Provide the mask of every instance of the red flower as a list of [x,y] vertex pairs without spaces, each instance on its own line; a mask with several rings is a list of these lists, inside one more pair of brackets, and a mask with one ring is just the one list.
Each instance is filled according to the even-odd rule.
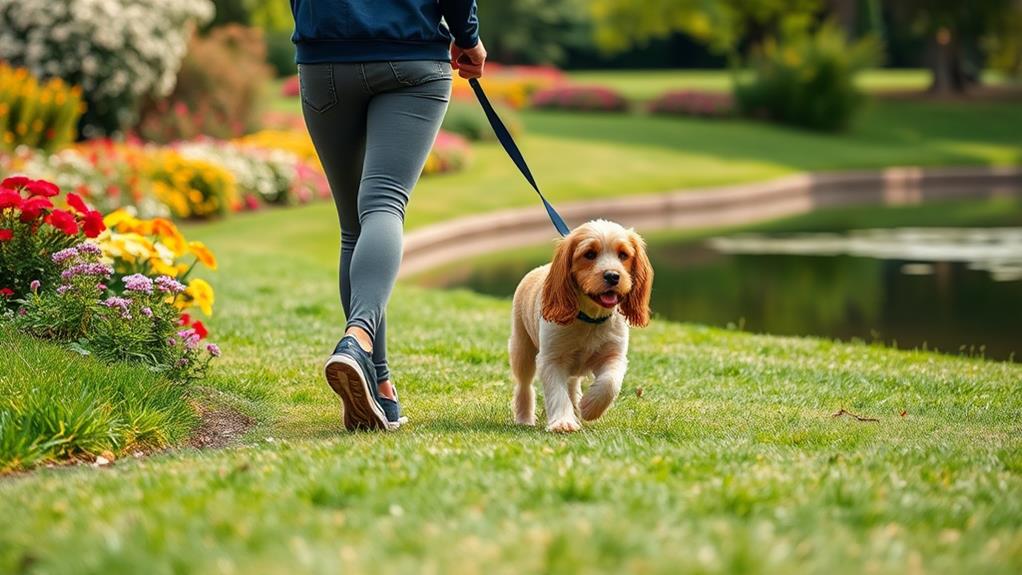
[[182,313],[179,319],[179,325],[183,326],[187,326],[192,323],[191,322],[191,316],[186,313]]
[[42,180],[34,180],[25,185],[25,189],[33,196],[50,197],[56,196],[59,192],[59,187],[53,183]]
[[38,218],[44,210],[48,210],[53,208],[53,204],[47,198],[39,197],[31,197],[23,202],[21,207],[22,213],[19,221],[26,223],[34,220]]
[[106,229],[101,213],[95,210],[86,212],[82,222],[83,230],[87,238],[96,238],[100,233]]
[[0,182],[0,186],[11,189],[18,189],[24,186],[33,181],[33,180],[23,176],[12,176],[14,177],[9,177]]
[[47,217],[45,221],[55,228],[70,236],[78,234],[78,225],[76,219],[71,213],[57,209],[50,213]]
[[19,193],[15,191],[7,189],[0,189],[0,210],[7,208],[17,208],[21,207],[23,201]]
[[196,334],[202,339],[206,338],[208,335],[208,331],[202,323],[201,321],[196,321],[191,325],[192,329],[194,329]]
[[82,214],[86,214],[89,210],[82,199],[78,194],[72,193],[67,193],[67,204],[73,209],[78,212]]
[[0,288],[0,297],[6,298],[14,295],[14,291],[12,289],[8,288]]
[[13,237],[13,230],[9,229],[0,229],[0,242],[11,240]]

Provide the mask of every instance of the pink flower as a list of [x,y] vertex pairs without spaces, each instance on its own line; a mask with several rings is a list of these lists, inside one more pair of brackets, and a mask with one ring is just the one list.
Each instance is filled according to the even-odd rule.
[[221,354],[221,350],[216,344],[210,343],[206,347],[207,350],[212,357],[219,357]]

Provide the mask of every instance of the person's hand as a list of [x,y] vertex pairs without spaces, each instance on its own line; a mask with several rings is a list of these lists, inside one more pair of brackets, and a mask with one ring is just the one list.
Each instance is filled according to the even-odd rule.
[[453,69],[458,70],[461,77],[467,79],[474,78],[478,78],[482,76],[487,54],[482,41],[480,39],[474,48],[464,49],[452,44],[451,49],[451,64]]

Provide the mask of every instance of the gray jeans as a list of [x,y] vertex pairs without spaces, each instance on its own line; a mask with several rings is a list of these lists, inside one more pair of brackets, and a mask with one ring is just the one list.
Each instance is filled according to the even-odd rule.
[[373,357],[379,382],[389,378],[386,351],[385,308],[395,282],[401,259],[405,208],[436,137],[450,97],[451,69],[447,61],[395,61],[389,62],[318,64],[299,65],[303,114],[318,155],[324,167],[338,213],[341,231],[340,293],[348,327],[357,326],[367,331],[374,341]]

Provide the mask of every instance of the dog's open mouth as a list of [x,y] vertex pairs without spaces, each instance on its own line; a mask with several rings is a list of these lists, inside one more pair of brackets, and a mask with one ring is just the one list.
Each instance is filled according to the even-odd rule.
[[591,295],[588,297],[605,308],[613,308],[621,301],[621,297],[616,291],[608,291],[595,295]]

